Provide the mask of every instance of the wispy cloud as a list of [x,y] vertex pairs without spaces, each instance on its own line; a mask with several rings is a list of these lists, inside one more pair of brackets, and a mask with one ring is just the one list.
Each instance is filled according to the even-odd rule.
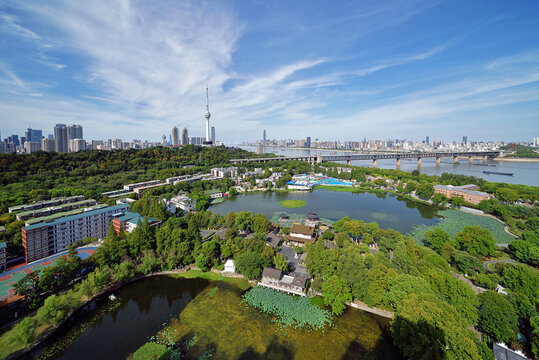
[[34,32],[29,29],[22,26],[18,23],[18,18],[12,15],[5,13],[0,13],[0,25],[3,30],[7,32],[21,36],[28,39],[35,40],[39,40],[42,38]]
[[440,53],[446,49],[451,45],[452,41],[442,44],[437,46],[427,51],[394,59],[386,61],[376,65],[354,71],[353,74],[360,76],[365,76],[386,69],[411,63],[417,61],[425,60],[434,56]]

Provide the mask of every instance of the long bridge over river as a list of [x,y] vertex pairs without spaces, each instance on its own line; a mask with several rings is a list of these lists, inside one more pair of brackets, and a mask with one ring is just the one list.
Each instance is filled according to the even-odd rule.
[[463,157],[468,158],[469,162],[473,164],[473,159],[479,157],[486,163],[488,158],[494,158],[500,155],[500,151],[476,151],[474,152],[435,152],[421,153],[417,152],[403,153],[382,153],[360,154],[332,155],[324,155],[318,154],[306,156],[267,157],[240,159],[231,159],[230,162],[237,164],[239,163],[254,162],[262,163],[272,161],[285,161],[289,160],[302,161],[306,161],[312,164],[326,162],[331,162],[346,161],[349,166],[353,160],[372,160],[374,169],[377,167],[377,160],[384,159],[396,159],[397,169],[400,165],[401,159],[417,158],[418,166],[421,166],[422,158],[436,158],[436,163],[439,167],[442,158],[453,158],[453,162],[457,163],[459,157]]

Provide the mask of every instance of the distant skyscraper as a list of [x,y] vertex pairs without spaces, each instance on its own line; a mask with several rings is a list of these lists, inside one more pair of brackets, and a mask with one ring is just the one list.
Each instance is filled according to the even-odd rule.
[[[69,140],[69,144],[70,152],[75,152],[83,150],[85,150],[86,146],[85,142],[83,139],[77,138],[75,139],[71,139]],[[110,150],[110,146],[108,146],[109,148]]]
[[215,133],[215,128],[213,125],[211,128],[211,136],[212,142],[214,145],[216,140]]
[[534,139],[533,137],[533,146],[538,147],[539,147],[539,137],[535,137]]
[[430,139],[429,136],[426,136],[426,144],[429,144],[430,143]]
[[171,141],[173,146],[179,145],[179,131],[176,125],[172,129],[172,137]]
[[69,152],[73,152],[78,151],[73,147],[75,143],[71,140],[79,139],[83,139],[83,134],[82,125],[71,124],[67,126],[67,136],[68,150]]
[[41,148],[43,151],[50,152],[54,152],[55,150],[55,140],[53,139],[47,138],[43,138],[41,141]]
[[41,143],[42,134],[42,130],[40,130],[28,128],[25,134],[27,141],[36,142],[37,142]]
[[56,152],[61,153],[67,153],[68,151],[68,145],[67,128],[65,124],[56,124],[54,128],[55,148]]
[[263,130],[263,143],[262,141],[263,146],[266,146],[267,145],[266,140],[266,130]]
[[463,136],[462,138],[462,142],[466,144],[468,143],[468,137],[467,136]]
[[182,145],[186,145],[189,144],[188,130],[187,127],[184,127],[182,131]]
[[207,101],[206,108],[205,116],[206,122],[206,142],[205,140],[206,145],[210,145],[212,144],[212,140],[210,130],[210,125],[209,120],[211,116],[209,109],[209,103],[208,86],[206,89],[206,97]]
[[262,143],[263,142],[258,142],[256,148],[256,153],[259,154],[259,155],[264,153],[264,147]]
[[168,140],[166,140],[166,136],[167,135],[163,134],[162,139],[162,145],[164,146],[166,145],[166,141]]
[[311,137],[308,137],[306,138],[305,147],[310,148],[311,146]]
[[67,126],[67,134],[68,140],[77,139],[83,139],[83,129],[81,125],[71,124]]

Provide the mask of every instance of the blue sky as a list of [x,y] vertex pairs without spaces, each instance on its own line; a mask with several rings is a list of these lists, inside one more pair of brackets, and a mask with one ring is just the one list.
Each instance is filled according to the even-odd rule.
[[348,140],[400,138],[419,140],[429,135],[431,139],[457,140],[466,135],[473,140],[529,141],[539,134],[539,2],[534,0],[513,2],[492,0],[456,1],[242,1],[6,1],[0,2],[0,128],[3,138],[12,133],[23,134],[27,125],[51,133],[55,123],[79,123],[83,125],[86,139],[118,138],[157,141],[175,125],[187,126],[191,136],[204,136],[205,85],[209,84],[211,123],[216,127],[217,139],[230,143],[261,138],[262,129],[266,129],[269,138],[316,138],[330,140]]

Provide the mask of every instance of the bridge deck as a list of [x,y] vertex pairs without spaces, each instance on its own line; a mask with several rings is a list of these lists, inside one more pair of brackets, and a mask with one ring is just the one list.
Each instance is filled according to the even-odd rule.
[[293,160],[316,162],[339,161],[366,160],[393,159],[435,157],[435,158],[448,157],[471,157],[478,156],[482,157],[486,156],[491,158],[499,156],[500,152],[498,151],[484,151],[480,152],[440,152],[418,153],[390,153],[368,154],[327,155],[294,156],[259,158],[241,159],[232,159],[229,161],[233,163],[254,162],[282,161]]

